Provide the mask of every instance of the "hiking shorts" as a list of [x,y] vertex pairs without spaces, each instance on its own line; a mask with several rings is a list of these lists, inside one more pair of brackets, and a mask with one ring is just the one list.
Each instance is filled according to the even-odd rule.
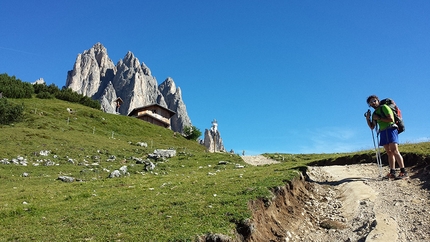
[[398,136],[398,132],[397,128],[393,127],[392,127],[384,130],[380,131],[380,141],[379,145],[382,146],[392,143],[399,143]]

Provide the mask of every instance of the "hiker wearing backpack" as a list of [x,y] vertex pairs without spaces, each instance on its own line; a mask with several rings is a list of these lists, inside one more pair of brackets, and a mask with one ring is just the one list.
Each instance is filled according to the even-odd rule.
[[[368,125],[372,130],[378,126],[380,127],[378,132],[380,137],[379,144],[381,146],[383,146],[387,154],[390,170],[390,172],[383,178],[390,179],[403,179],[408,177],[406,170],[405,170],[403,158],[398,149],[398,133],[399,135],[398,125],[396,125],[395,115],[392,110],[387,104],[383,104],[376,95],[371,95],[366,100],[369,106],[373,107],[375,111],[371,114],[370,109],[365,115]],[[396,160],[400,168],[400,173],[396,178],[395,164]],[[403,131],[404,127],[400,130]]]

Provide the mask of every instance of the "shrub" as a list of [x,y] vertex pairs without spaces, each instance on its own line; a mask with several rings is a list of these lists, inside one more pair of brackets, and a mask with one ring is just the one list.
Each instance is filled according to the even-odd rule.
[[202,134],[200,130],[194,126],[185,126],[183,130],[184,136],[186,139],[191,140],[197,140],[201,135]]
[[36,97],[42,99],[53,99],[54,97],[55,96],[50,93],[45,91],[41,92],[40,91],[37,95],[36,93]]
[[101,109],[101,105],[99,101],[91,99],[91,98],[86,96],[82,96],[82,97],[79,102],[80,104],[96,109]]
[[96,109],[101,109],[101,105],[98,100],[94,100],[89,97],[77,93],[73,91],[69,88],[63,88],[61,91],[54,83],[48,86],[45,84],[32,84],[23,82],[13,76],[11,77],[6,74],[0,74],[0,93],[2,93],[4,97],[13,98],[31,98],[33,93],[36,94],[36,97],[42,99],[50,99],[54,98],[75,103],[79,103],[86,106]]
[[64,88],[54,96],[57,97],[55,98],[62,100],[71,102],[75,103],[79,103],[79,102],[81,98],[83,96],[73,91],[69,88]]
[[86,106],[96,109],[100,109],[101,107],[99,101],[91,99],[90,97],[79,94],[73,91],[69,88],[63,88],[63,89],[54,95],[58,99],[75,103],[79,103]]
[[0,93],[3,93],[3,96],[9,98],[31,98],[34,91],[32,84],[23,82],[19,79],[18,79],[14,76],[10,77],[5,72],[4,74],[0,74]]
[[55,84],[52,84],[48,86],[45,84],[35,84],[33,85],[34,89],[34,93],[37,94],[44,92],[51,94],[53,96],[54,96],[61,91],[60,90]]
[[0,98],[0,124],[10,124],[14,122],[18,122],[22,120],[24,107],[23,105],[16,105],[10,104],[6,98]]

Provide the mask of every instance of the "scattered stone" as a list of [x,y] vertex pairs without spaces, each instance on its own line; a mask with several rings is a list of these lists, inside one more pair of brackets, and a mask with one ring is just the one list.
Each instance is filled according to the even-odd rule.
[[125,175],[129,172],[127,172],[127,169],[128,171],[127,166],[123,166],[118,170],[123,174],[121,175]]
[[120,177],[121,175],[120,171],[118,170],[114,170],[114,171],[110,173],[109,178],[111,178]]
[[123,166],[117,170],[115,170],[109,174],[108,178],[112,178],[126,176],[130,175],[127,170],[127,166]]
[[176,150],[170,149],[157,149],[152,153],[148,155],[148,158],[155,159],[166,158],[170,158],[176,156]]
[[75,178],[68,176],[60,176],[56,179],[58,180],[62,180],[61,181],[70,183],[75,181]]
[[148,147],[148,144],[144,142],[137,142],[136,144],[137,146],[146,147],[144,148]]
[[151,171],[155,169],[155,164],[150,161],[145,161],[145,168],[143,168],[147,171]]
[[38,153],[42,156],[48,156],[49,155],[51,151],[45,150],[43,150]]
[[229,236],[221,234],[207,234],[204,241],[209,242],[228,242],[233,241]]
[[56,165],[56,163],[50,160],[45,160],[47,161],[44,161],[43,165],[46,166],[52,166]]
[[135,161],[136,164],[144,164],[145,162],[142,158],[134,157],[132,157],[132,160]]

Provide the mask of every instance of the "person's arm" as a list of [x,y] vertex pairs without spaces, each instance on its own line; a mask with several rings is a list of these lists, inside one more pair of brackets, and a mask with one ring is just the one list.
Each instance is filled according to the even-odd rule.
[[[388,106],[384,105],[381,109],[382,115],[377,115],[380,121],[389,123],[394,122],[394,115],[392,111]],[[375,117],[375,114],[374,115]]]
[[376,125],[376,120],[381,118],[377,115],[373,114],[372,119],[371,121],[371,114],[370,109],[366,114],[366,120],[368,125],[370,129],[374,129]]

